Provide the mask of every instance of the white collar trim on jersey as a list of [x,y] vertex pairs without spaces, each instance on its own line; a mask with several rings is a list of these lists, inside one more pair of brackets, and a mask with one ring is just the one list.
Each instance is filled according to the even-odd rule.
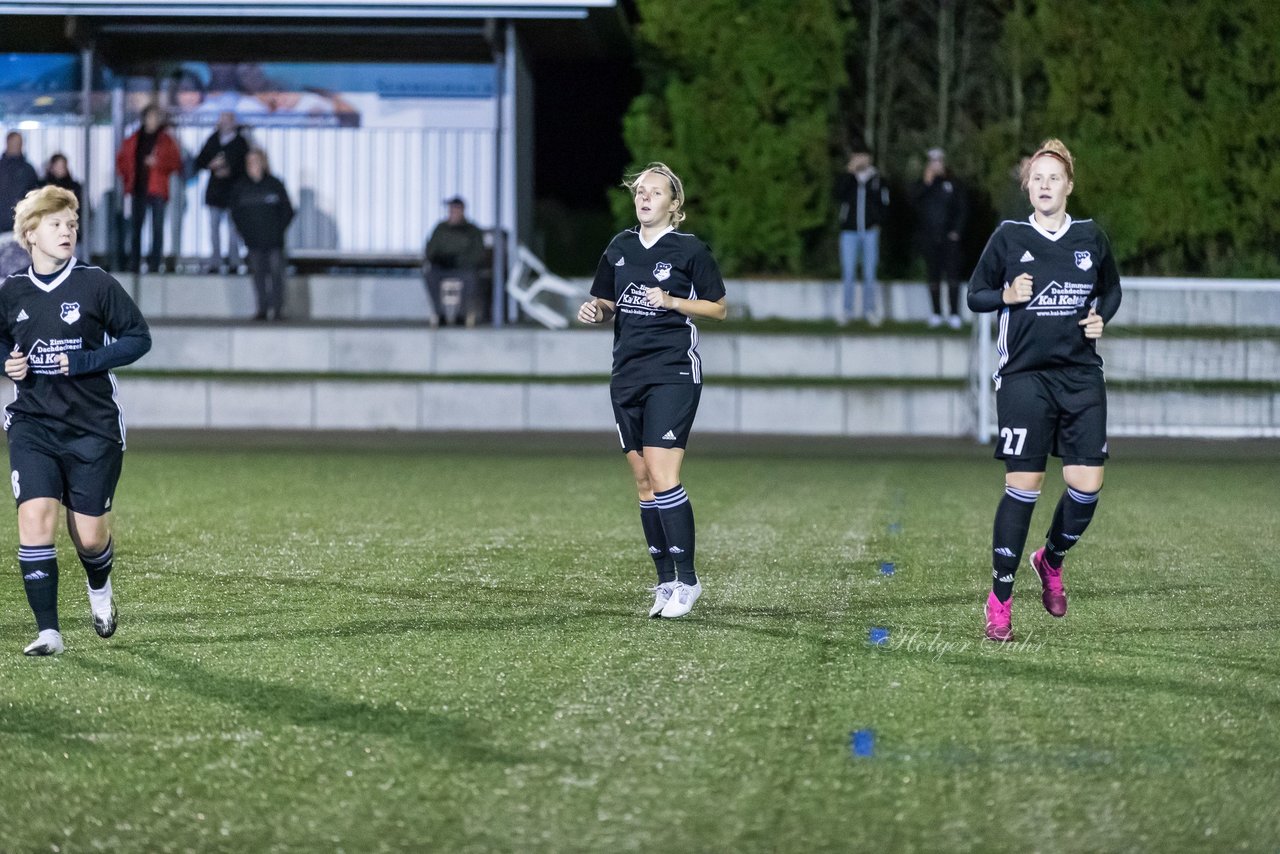
[[47,293],[52,291],[67,279],[78,260],[73,255],[64,267],[61,273],[52,282],[47,284],[37,277],[33,266],[29,267],[27,274],[36,286]]
[[642,245],[645,249],[651,249],[662,237],[671,232],[675,231],[675,226],[669,225],[654,238],[652,242],[646,243],[646,242],[639,228],[637,228],[637,235]]
[[1036,220],[1034,213],[1029,216],[1029,223],[1043,236],[1047,239],[1055,242],[1061,238],[1068,230],[1074,221],[1069,214],[1066,214],[1063,224],[1056,232],[1051,232],[1042,227]]

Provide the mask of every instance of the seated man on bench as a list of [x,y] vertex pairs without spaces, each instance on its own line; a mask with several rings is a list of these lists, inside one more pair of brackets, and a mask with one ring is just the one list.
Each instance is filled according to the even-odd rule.
[[456,196],[447,200],[448,217],[436,226],[426,245],[425,256],[426,263],[425,276],[432,314],[430,320],[432,326],[464,323],[468,327],[474,326],[479,313],[478,296],[478,276],[485,254],[483,234],[480,228],[465,218],[465,200]]

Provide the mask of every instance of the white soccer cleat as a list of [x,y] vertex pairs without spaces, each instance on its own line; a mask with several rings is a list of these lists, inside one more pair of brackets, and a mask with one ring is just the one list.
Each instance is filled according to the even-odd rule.
[[669,601],[678,582],[673,581],[662,583],[651,589],[655,596],[654,602],[647,615],[651,618],[660,617],[664,609]]
[[117,626],[117,614],[112,592],[111,581],[109,577],[101,590],[88,589],[88,595],[94,627],[98,635],[103,638],[109,638],[115,633]]
[[948,326],[954,330],[959,330],[962,325],[962,321],[959,315],[951,315],[948,319]]
[[36,639],[24,648],[23,654],[29,656],[45,656],[61,654],[65,649],[62,637],[59,631],[52,629],[46,629],[40,631]]
[[695,603],[702,593],[702,587],[700,581],[691,586],[677,581],[670,598],[661,612],[662,618],[676,618],[681,617],[689,613]]
[[935,329],[940,327],[943,323],[942,317],[938,314],[931,314],[927,322],[928,329]]

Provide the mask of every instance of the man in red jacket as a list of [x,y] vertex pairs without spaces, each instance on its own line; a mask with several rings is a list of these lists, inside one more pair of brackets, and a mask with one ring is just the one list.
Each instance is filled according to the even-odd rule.
[[142,229],[144,217],[150,213],[152,238],[148,262],[150,271],[160,272],[162,262],[164,213],[169,197],[170,176],[182,168],[182,160],[179,146],[165,128],[165,118],[159,107],[150,104],[143,112],[142,126],[123,143],[116,159],[116,170],[123,180],[125,193],[131,200],[130,220],[132,237],[130,269],[134,272],[140,271]]

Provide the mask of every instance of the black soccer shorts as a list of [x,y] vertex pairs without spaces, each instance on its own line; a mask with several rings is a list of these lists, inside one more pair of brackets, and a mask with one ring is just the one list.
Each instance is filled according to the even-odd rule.
[[685,383],[681,384],[656,384],[626,387],[610,387],[611,399],[619,438],[624,452],[639,451],[644,447],[685,448],[696,415],[702,388],[701,384]]
[[1003,377],[997,396],[998,432],[994,457],[1005,461],[1007,472],[1041,472],[1045,470],[1048,455],[1060,457],[1064,465],[1103,466],[1109,455],[1106,428],[1106,395],[1105,382],[1100,369],[1082,367],[1026,372]]
[[27,419],[15,419],[7,431],[13,493],[17,505],[33,498],[55,498],[75,512],[88,516],[101,516],[110,511],[121,472],[123,451],[119,443],[103,437],[88,435],[67,436],[56,430]]

